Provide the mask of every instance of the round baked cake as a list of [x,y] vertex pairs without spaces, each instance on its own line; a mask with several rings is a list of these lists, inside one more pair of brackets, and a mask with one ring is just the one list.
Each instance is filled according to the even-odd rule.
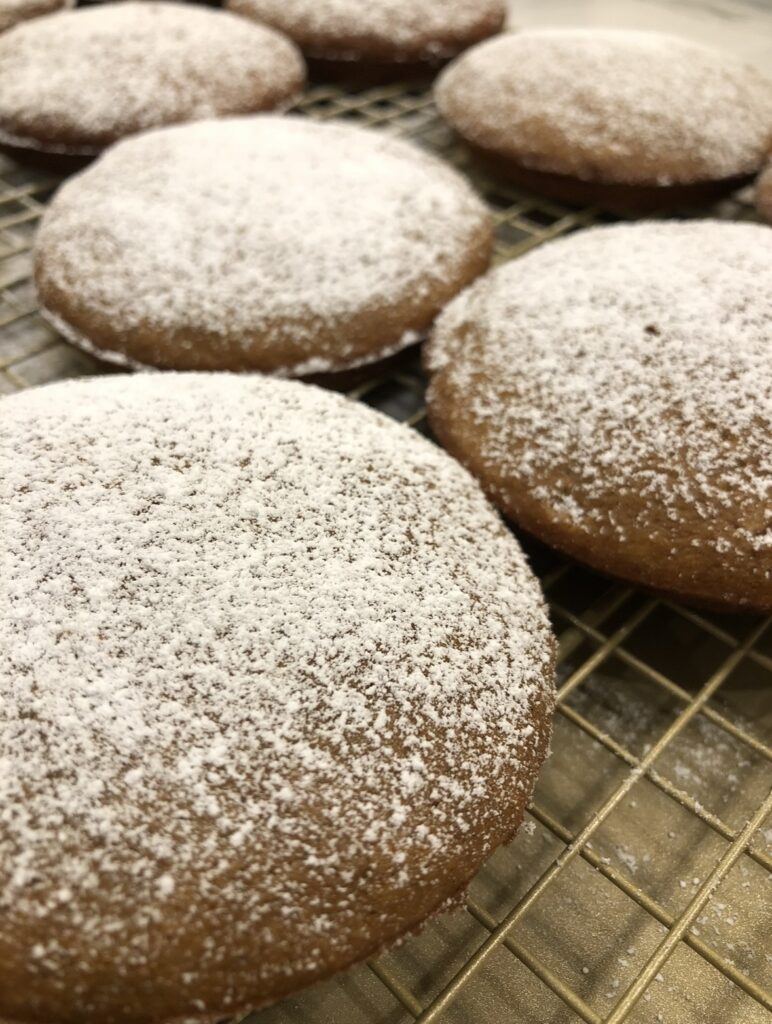
[[121,137],[163,125],[227,115],[284,108],[292,104],[303,89],[305,74],[303,59],[294,44],[271,28],[246,23],[230,14],[191,4],[126,1],[58,13],[18,26],[0,37],[0,143],[46,152],[92,155]]
[[115,146],[88,170],[63,186],[47,209],[36,241],[35,274],[43,308],[65,337],[124,364],[186,369],[254,370],[299,375],[343,369],[385,356],[415,341],[449,299],[487,267],[492,243],[492,221],[485,207],[461,176],[437,159],[384,134],[297,118],[267,116],[207,122],[149,133]]
[[540,590],[516,542],[465,471],[432,443],[377,412],[311,386],[254,376],[142,374],[58,384],[2,400],[0,467],[4,528],[0,582],[0,1018],[54,1024],[152,1024],[182,1018],[217,1020],[265,1004],[374,953],[459,895],[486,856],[515,833],[546,751],[553,700],[553,643]]
[[74,6],[74,0],[0,0],[0,32],[7,30],[17,23],[65,8]]
[[275,27],[291,37],[311,60],[341,66],[423,64],[429,66],[448,60],[466,48],[500,31],[506,16],[505,0],[370,0],[366,3],[356,0],[228,0],[227,5],[232,11]]
[[759,177],[756,187],[756,196],[757,206],[759,214],[763,219],[772,224],[772,164],[770,164]]
[[647,223],[593,229],[551,243],[490,273],[452,303],[439,319],[426,356],[432,376],[428,399],[431,424],[441,441],[480,479],[493,501],[527,531],[597,569],[699,605],[772,610],[772,295],[760,286],[772,265],[772,232],[763,226],[712,221]]
[[738,187],[758,170],[772,142],[772,80],[732,56],[674,36],[652,32],[588,29],[544,29],[503,36],[474,48],[444,71],[436,86],[436,101],[443,116],[489,167],[523,185],[566,202],[597,202],[611,208],[647,208],[707,200]]

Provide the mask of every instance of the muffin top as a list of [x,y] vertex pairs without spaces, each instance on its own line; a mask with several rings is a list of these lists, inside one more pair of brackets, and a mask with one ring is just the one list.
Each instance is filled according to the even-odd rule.
[[446,58],[500,30],[505,19],[506,9],[503,0],[369,0],[365,4],[359,0],[227,0],[230,9],[280,29],[293,39],[307,54],[341,59],[404,60],[426,60]]
[[772,299],[762,285],[772,258],[772,233],[763,226],[715,221],[647,222],[591,229],[549,244],[490,273],[452,302],[437,322],[427,358],[434,375],[429,393],[429,410],[443,440],[482,481],[497,503],[527,528],[599,568],[651,586],[718,603],[772,607],[772,377],[769,358]]
[[116,145],[93,166],[64,185],[48,207],[36,240],[36,279],[43,305],[102,349],[123,352],[135,361],[179,369],[253,369],[300,374],[340,368],[375,357],[415,339],[414,331],[427,328],[445,302],[488,265],[492,233],[491,216],[466,180],[449,166],[413,145],[377,132],[298,117],[263,116],[209,121],[151,132]]
[[161,125],[283,107],[295,100],[304,85],[305,67],[298,50],[288,39],[270,28],[249,23],[230,14],[187,3],[143,2],[128,0],[53,14],[21,25],[0,37],[0,137],[41,149],[94,153],[123,136]]
[[670,35],[654,32],[589,29],[544,29],[506,35],[475,47],[442,73],[435,91],[440,112],[467,141],[535,170],[573,176],[584,180],[642,185],[664,185],[720,179],[752,174],[772,142],[772,82],[752,67],[727,54]]
[[482,859],[516,828],[545,748],[552,697],[552,642],[540,590],[516,542],[463,469],[426,439],[368,408],[309,386],[256,376],[145,374],[60,383],[2,400],[0,467],[4,539],[0,580],[0,1014],[13,1020],[144,1022],[249,1009],[361,958],[412,926],[464,886]]

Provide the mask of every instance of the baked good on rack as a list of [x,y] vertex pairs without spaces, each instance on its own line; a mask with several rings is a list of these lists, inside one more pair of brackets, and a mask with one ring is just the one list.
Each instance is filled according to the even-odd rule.
[[442,73],[435,91],[440,112],[477,155],[497,173],[544,195],[572,203],[598,203],[612,209],[641,209],[705,201],[738,187],[758,170],[772,142],[772,81],[734,57],[674,36],[652,32],[588,29],[547,29],[508,35],[474,48]]
[[7,30],[17,23],[46,14],[64,8],[74,6],[74,0],[0,0],[0,32]]
[[291,105],[303,90],[305,71],[300,52],[287,38],[267,27],[248,24],[232,15],[191,4],[126,1],[58,13],[21,25],[0,37],[0,142],[39,151],[92,155],[119,138],[154,127],[211,117],[277,109]]
[[365,65],[423,65],[430,67],[450,59],[463,50],[500,31],[506,15],[505,0],[370,0],[364,4],[361,0],[226,0],[230,10],[280,29],[297,43],[310,60],[354,69]]
[[456,898],[491,851],[515,833],[547,748],[553,699],[553,643],[540,590],[516,542],[463,468],[417,433],[360,404],[307,385],[253,376],[141,374],[62,383],[5,398],[0,419],[0,497],[4,510],[3,565],[0,586],[0,1017],[21,1023],[152,1024],[181,1019],[221,1020],[274,1000],[374,953]]
[[455,300],[439,318],[426,357],[432,376],[428,399],[430,421],[439,439],[480,479],[493,501],[528,532],[597,569],[699,605],[772,610],[772,366],[770,359],[771,294],[759,286],[772,264],[772,231],[759,225],[713,221],[675,222],[598,227],[551,243],[492,272]]
[[297,118],[264,116],[199,123],[151,133],[120,143],[85,172],[63,186],[45,213],[36,243],[35,276],[44,310],[66,337],[126,365],[142,364],[168,368],[254,370],[299,375],[342,369],[377,359],[416,341],[445,303],[488,266],[492,241],[492,218],[465,180],[451,168],[409,144],[380,133]]
[[759,214],[763,219],[772,224],[772,165],[770,163],[760,176],[756,185],[756,201]]

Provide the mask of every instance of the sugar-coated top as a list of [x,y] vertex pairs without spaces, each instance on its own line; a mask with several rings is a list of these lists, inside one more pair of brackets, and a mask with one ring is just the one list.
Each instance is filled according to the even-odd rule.
[[170,339],[170,348],[186,344],[185,335],[207,336],[210,344],[246,349],[254,345],[268,354],[259,369],[271,369],[289,345],[295,354],[293,371],[319,371],[342,362],[368,339],[349,335],[353,319],[368,313],[392,329],[391,343],[398,343],[408,314],[458,276],[471,248],[490,233],[490,218],[483,204],[459,173],[411,145],[378,132],[290,117],[262,116],[200,123],[150,133],[115,146],[91,168],[63,186],[46,212],[36,242],[38,281],[44,299],[52,292],[73,296],[78,309],[119,332],[154,332]]
[[505,5],[503,0],[380,0],[364,3],[359,0],[229,0],[230,5],[285,32],[308,50],[377,44],[411,53],[419,49],[442,56],[446,49],[452,54],[466,35],[489,21],[504,21]]
[[128,0],[58,13],[20,25],[0,38],[0,133],[81,150],[98,149],[123,135],[166,124],[288,105],[303,87],[304,64],[294,44],[272,29],[244,21],[233,15],[192,4]]
[[620,549],[642,537],[648,550],[660,543],[676,560],[682,556],[680,527],[689,524],[690,544],[706,557],[744,562],[746,578],[772,579],[772,296],[764,284],[772,264],[772,231],[759,225],[709,221],[673,222],[598,227],[554,242],[489,274],[456,299],[439,318],[428,356],[431,366],[480,430],[478,458],[493,469],[503,488],[529,494],[546,516],[592,538],[601,532]]
[[24,976],[64,987],[85,1012],[93,998],[134,977],[195,1006],[198,978],[230,963],[216,1011],[238,999],[239,980],[313,969],[323,947],[351,948],[372,894],[438,877],[466,846],[501,829],[503,807],[491,795],[516,792],[534,731],[534,708],[551,706],[551,643],[543,599],[520,550],[465,471],[440,449],[378,413],[307,385],[249,376],[146,374],[64,383],[15,395],[0,402],[0,486],[3,522],[0,581],[0,948],[7,952],[0,974],[22,961]]
[[543,29],[503,36],[475,47],[442,73],[435,94],[440,111],[465,138],[533,169],[570,175],[586,180],[659,185],[718,179],[753,173],[772,142],[772,81],[735,57],[678,37],[654,32],[589,29]]
[[74,6],[74,0],[0,0],[0,31],[4,31],[18,22],[45,14],[55,10]]

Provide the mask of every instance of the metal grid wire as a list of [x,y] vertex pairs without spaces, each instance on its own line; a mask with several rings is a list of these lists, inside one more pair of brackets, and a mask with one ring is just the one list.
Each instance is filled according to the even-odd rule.
[[[526,540],[525,545],[547,593],[559,642],[559,701],[552,755],[543,772],[523,830],[514,844],[494,855],[473,884],[464,911],[438,919],[423,932],[377,960],[249,1018],[256,1024],[287,1022],[401,1022],[538,1021],[619,1024],[623,1021],[752,1023],[772,1020],[772,693],[772,633],[769,620],[701,614],[600,577]],[[424,86],[395,85],[346,91],[331,86],[312,89],[300,108],[315,119],[341,119],[408,137],[468,170],[492,207],[497,221],[496,261],[514,258],[545,241],[608,218],[595,209],[571,210],[477,176],[438,118]],[[36,225],[57,180],[6,161],[0,165],[0,393],[107,368],[61,341],[38,317],[30,273],[30,246]],[[423,382],[417,359],[409,354],[360,384],[349,394],[426,432]],[[752,206],[736,198],[708,212],[716,217],[752,218]]]

